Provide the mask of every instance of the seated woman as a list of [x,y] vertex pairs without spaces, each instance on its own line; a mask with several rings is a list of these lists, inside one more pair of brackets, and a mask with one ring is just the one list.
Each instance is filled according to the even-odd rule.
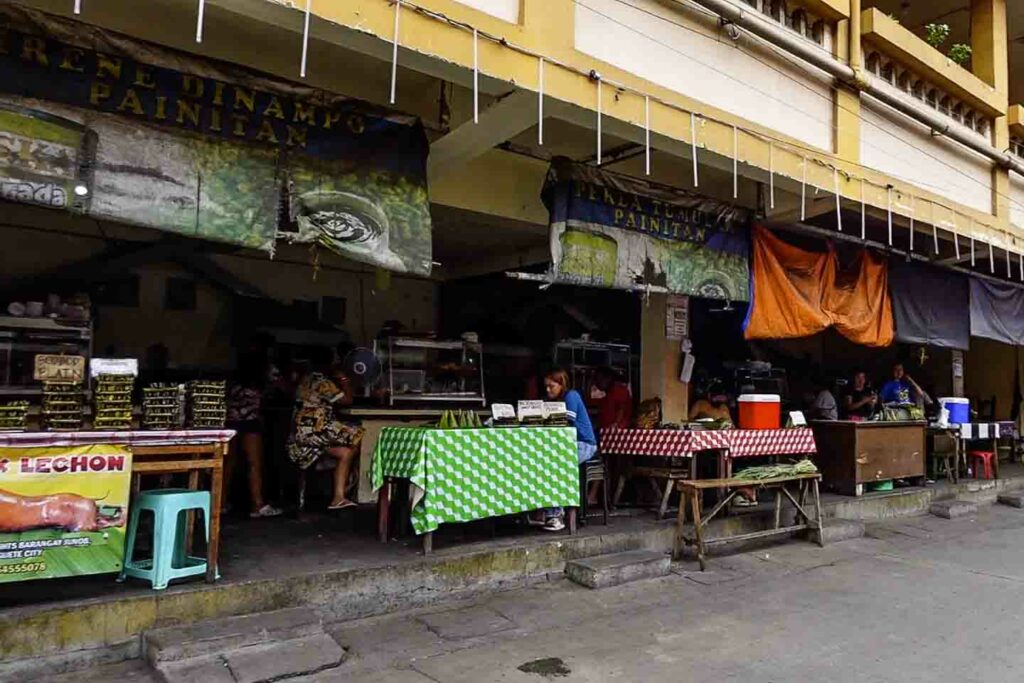
[[324,456],[336,461],[333,486],[333,496],[328,508],[332,510],[353,507],[357,504],[346,497],[347,482],[364,433],[361,427],[341,420],[335,413],[336,408],[351,405],[353,398],[349,380],[340,369],[331,367],[332,355],[330,349],[318,349],[312,358],[312,367],[300,382],[297,390],[292,432],[288,442],[287,451],[289,458],[304,471]]
[[[575,390],[570,388],[570,381],[567,372],[561,369],[554,369],[545,374],[544,385],[548,400],[565,402],[569,422],[576,430],[578,463],[581,464],[593,458],[597,451],[596,439],[591,421],[581,395]],[[546,508],[544,529],[548,531],[559,531],[565,528],[562,507]]]

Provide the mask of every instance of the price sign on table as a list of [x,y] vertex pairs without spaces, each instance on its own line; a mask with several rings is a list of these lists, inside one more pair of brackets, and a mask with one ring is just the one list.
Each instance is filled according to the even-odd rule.
[[35,356],[33,378],[37,381],[80,382],[85,378],[85,357],[76,355],[61,355],[39,354]]

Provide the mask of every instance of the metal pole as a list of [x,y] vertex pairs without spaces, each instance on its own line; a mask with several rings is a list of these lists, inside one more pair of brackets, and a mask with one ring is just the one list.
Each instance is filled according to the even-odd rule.
[[395,0],[395,7],[393,31],[392,57],[391,70],[390,96],[389,100],[390,104],[396,104],[397,69],[398,55],[400,18],[401,0]]
[[205,0],[198,0],[197,26],[196,29],[196,42],[201,44],[203,36],[203,29],[205,9]]
[[305,9],[302,44],[300,71],[300,78],[306,78],[309,33],[310,25],[312,0],[307,0]]

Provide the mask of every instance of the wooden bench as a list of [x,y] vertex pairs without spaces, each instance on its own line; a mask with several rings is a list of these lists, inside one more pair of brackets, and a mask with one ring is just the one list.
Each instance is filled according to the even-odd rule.
[[[722,543],[771,537],[806,530],[818,530],[818,544],[824,546],[822,515],[819,491],[820,473],[807,473],[760,480],[736,478],[684,480],[675,482],[681,496],[672,558],[677,560],[681,558],[684,545],[695,545],[701,570],[705,570],[707,546]],[[713,539],[704,539],[705,527],[722,511],[726,509],[731,501],[741,490],[752,489],[775,490],[774,523],[772,529]],[[706,488],[724,490],[724,495],[706,516],[701,515],[703,492]],[[788,498],[796,510],[796,518],[793,525],[781,526],[783,497]],[[684,535],[686,500],[689,500],[693,524],[693,538],[688,538]],[[812,494],[816,513],[813,519],[804,507],[808,489]],[[793,485],[797,491],[796,498],[789,489]]]

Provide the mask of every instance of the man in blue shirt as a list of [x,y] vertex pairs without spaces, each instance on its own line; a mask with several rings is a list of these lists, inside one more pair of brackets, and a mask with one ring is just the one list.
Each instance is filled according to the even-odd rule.
[[921,402],[926,404],[931,402],[930,398],[910,376],[906,374],[905,369],[902,363],[898,363],[893,366],[893,379],[885,383],[882,388],[879,396],[883,405],[915,405]]

